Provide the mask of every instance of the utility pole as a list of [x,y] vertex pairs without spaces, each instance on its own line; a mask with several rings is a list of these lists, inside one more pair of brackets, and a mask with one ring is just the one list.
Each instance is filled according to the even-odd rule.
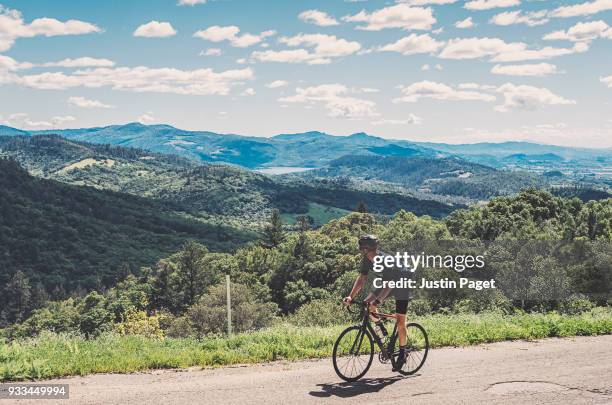
[[227,313],[228,331],[228,335],[230,335],[231,337],[232,331],[232,327],[231,306],[231,299],[230,280],[230,276],[226,274],[227,295]]

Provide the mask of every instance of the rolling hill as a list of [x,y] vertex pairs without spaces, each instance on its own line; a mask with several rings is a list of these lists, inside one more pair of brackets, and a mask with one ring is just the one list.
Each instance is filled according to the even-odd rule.
[[0,261],[0,284],[5,284],[15,271],[20,270],[26,274],[34,286],[38,283],[48,287],[47,292],[56,298],[76,289],[98,289],[111,286],[128,266],[131,271],[136,271],[142,266],[151,266],[158,260],[176,251],[189,240],[196,240],[216,251],[227,251],[254,239],[256,235],[251,232],[217,224],[208,224],[178,215],[176,207],[171,204],[126,194],[71,185],[31,176],[14,160],[0,159]]

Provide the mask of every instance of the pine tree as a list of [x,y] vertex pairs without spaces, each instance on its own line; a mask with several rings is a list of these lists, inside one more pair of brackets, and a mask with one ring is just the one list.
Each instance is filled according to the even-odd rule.
[[360,201],[355,211],[361,213],[367,213],[369,212],[367,207],[365,203],[362,201]]
[[274,210],[271,215],[270,219],[269,224],[265,227],[262,240],[262,245],[266,247],[276,247],[282,243],[285,238],[285,234],[283,230],[283,225],[279,210]]

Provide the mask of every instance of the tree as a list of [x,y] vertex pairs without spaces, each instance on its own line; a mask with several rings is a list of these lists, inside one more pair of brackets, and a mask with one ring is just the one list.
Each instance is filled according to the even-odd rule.
[[195,242],[189,242],[184,247],[182,251],[178,253],[177,259],[177,275],[178,287],[181,292],[182,300],[181,304],[185,308],[193,305],[204,291],[205,287],[205,279],[203,276],[204,269],[202,260],[208,252],[206,247]]
[[283,230],[283,225],[279,210],[274,210],[271,215],[269,224],[265,227],[262,240],[262,244],[266,247],[276,247],[282,243],[285,239],[285,234]]
[[4,311],[6,315],[5,315],[9,323],[22,321],[26,318],[30,311],[31,297],[31,288],[29,280],[22,271],[17,271],[9,281],[4,289],[4,294],[3,305],[6,309]]
[[355,211],[361,213],[367,213],[369,212],[367,207],[365,203],[362,201],[360,201],[357,206]]

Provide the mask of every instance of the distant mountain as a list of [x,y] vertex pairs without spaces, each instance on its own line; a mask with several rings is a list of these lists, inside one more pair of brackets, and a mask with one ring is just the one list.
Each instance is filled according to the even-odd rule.
[[346,156],[331,162],[328,167],[301,173],[300,177],[347,177],[369,181],[382,181],[401,185],[422,191],[442,195],[449,195],[466,197],[472,199],[486,199],[499,195],[514,194],[527,187],[545,187],[547,183],[545,178],[527,173],[500,171],[487,166],[469,162],[456,157],[444,158],[411,157],[399,156],[374,157],[369,156]]
[[0,155],[15,158],[34,175],[77,185],[84,185],[137,195],[174,204],[178,210],[208,223],[252,227],[266,220],[273,208],[287,214],[307,214],[312,203],[352,211],[360,201],[365,202],[373,213],[392,214],[403,208],[421,215],[426,214],[438,217],[446,215],[462,205],[454,205],[417,198],[388,190],[362,190],[354,187],[350,182],[338,181],[310,181],[278,179],[232,166],[197,162],[172,155],[156,154],[145,150],[107,145],[100,145],[68,140],[55,135],[0,137]]

